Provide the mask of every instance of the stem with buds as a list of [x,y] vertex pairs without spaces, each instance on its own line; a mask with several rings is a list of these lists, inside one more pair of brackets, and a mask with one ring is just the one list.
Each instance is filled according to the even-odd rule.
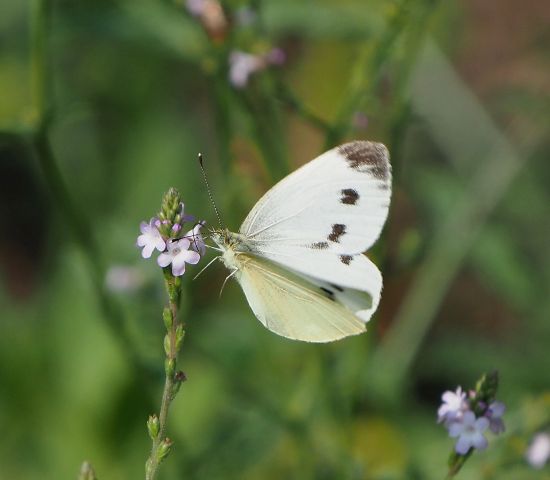
[[167,419],[170,405],[179,391],[181,384],[186,378],[182,371],[176,371],[177,358],[184,336],[184,325],[177,317],[181,295],[181,278],[173,276],[169,267],[164,269],[165,282],[169,298],[169,305],[163,310],[163,317],[167,332],[163,342],[166,356],[165,365],[165,371],[166,377],[159,415],[153,415],[149,417],[147,424],[149,434],[152,440],[152,446],[151,453],[146,463],[146,480],[154,480],[159,466],[169,453],[173,442],[166,436]]

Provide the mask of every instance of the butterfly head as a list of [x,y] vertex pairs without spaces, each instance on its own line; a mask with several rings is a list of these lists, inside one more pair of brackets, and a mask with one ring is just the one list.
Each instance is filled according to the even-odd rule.
[[249,250],[245,246],[246,244],[244,236],[241,234],[232,232],[227,229],[215,229],[210,232],[210,237],[216,244],[223,253],[227,250],[233,250],[237,252]]

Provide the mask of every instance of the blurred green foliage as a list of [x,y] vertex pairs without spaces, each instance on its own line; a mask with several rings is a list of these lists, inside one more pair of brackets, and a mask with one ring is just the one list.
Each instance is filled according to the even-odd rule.
[[[0,328],[0,479],[76,478],[83,459],[91,461],[100,479],[141,478],[149,447],[145,422],[158,407],[163,379],[162,275],[152,260],[144,263],[134,245],[140,221],[156,213],[163,192],[173,185],[184,194],[187,211],[216,224],[195,158],[202,151],[224,222],[234,230],[261,193],[282,176],[328,147],[356,137],[382,141],[390,148],[395,179],[392,211],[382,239],[372,253],[383,270],[385,286],[380,310],[366,335],[327,345],[308,345],[279,338],[260,327],[239,290],[233,282],[217,297],[226,272],[217,263],[195,280],[186,275],[184,306],[187,334],[180,363],[189,378],[171,410],[169,434],[176,444],[161,471],[161,478],[226,479],[442,479],[452,442],[434,417],[443,390],[472,385],[482,372],[497,368],[501,378],[500,398],[508,405],[508,435],[492,440],[489,451],[474,455],[461,473],[466,479],[550,479],[549,470],[533,471],[522,458],[531,436],[550,425],[548,342],[550,338],[550,169],[549,165],[550,77],[547,28],[548,6],[532,2],[518,12],[513,2],[474,0],[451,4],[436,1],[284,0],[226,1],[223,8],[232,21],[224,35],[212,35],[177,0],[39,0],[1,3],[0,10],[0,187],[2,281]],[[245,89],[235,89],[228,80],[228,57],[234,49],[260,54],[277,45],[286,51],[286,63],[254,74]],[[128,268],[136,288],[121,290],[104,279],[117,266]],[[247,6],[257,14],[251,26],[239,25],[234,14]]]

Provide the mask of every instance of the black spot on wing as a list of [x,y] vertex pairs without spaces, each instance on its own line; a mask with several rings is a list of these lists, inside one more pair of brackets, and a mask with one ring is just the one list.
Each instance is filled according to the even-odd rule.
[[342,189],[341,192],[342,198],[341,196],[340,202],[344,204],[351,205],[355,205],[360,196],[359,195],[359,194],[356,190],[351,188],[346,188],[348,189]]
[[321,241],[323,242],[316,242],[310,245],[310,249],[311,248],[319,250],[327,249],[329,246],[329,244],[325,241]]
[[350,264],[353,258],[352,256],[348,255],[340,255],[340,260],[343,264],[348,265]]
[[345,144],[338,147],[338,151],[346,160],[349,167],[357,171],[364,173],[369,173],[377,179],[387,181],[390,177],[390,169],[387,150],[383,144],[372,142],[357,141]]
[[333,224],[332,227],[332,231],[328,236],[328,240],[335,242],[339,242],[340,237],[346,233],[346,225],[342,224]]

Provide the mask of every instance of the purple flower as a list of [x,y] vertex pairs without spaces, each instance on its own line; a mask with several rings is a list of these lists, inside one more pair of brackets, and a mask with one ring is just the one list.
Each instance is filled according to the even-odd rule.
[[143,247],[142,254],[142,258],[150,258],[154,249],[156,249],[162,252],[165,248],[166,244],[157,228],[158,221],[159,220],[153,217],[149,223],[141,222],[140,227],[141,235],[138,236],[137,241],[137,247]]
[[200,256],[197,252],[188,250],[191,242],[186,238],[181,238],[183,239],[168,242],[166,252],[160,254],[157,260],[158,265],[162,267],[166,267],[171,264],[172,266],[172,274],[175,276],[180,276],[184,274],[185,270],[185,263],[194,264],[199,263]]
[[196,218],[192,215],[185,215],[184,212],[184,204],[183,201],[180,205],[181,224],[188,222],[193,222],[195,219]]
[[205,222],[201,220],[193,229],[186,233],[185,238],[189,239],[191,243],[191,248],[202,256],[205,253],[206,249],[205,243],[201,233],[200,234],[200,229],[204,226]]
[[504,423],[502,417],[506,409],[505,404],[501,402],[495,401],[490,404],[485,414],[489,421],[489,428],[493,434],[499,434],[505,431]]
[[203,15],[208,3],[207,0],[187,0],[186,3],[186,7],[190,14],[194,16],[199,16]]
[[444,422],[447,424],[456,420],[459,420],[468,409],[468,405],[466,401],[466,394],[463,392],[461,387],[458,387],[456,392],[448,391],[444,392],[442,396],[443,403],[438,410],[438,422]]
[[538,433],[534,438],[526,452],[526,460],[533,468],[540,469],[544,467],[550,457],[550,435],[545,432],[541,433]]
[[267,53],[265,57],[268,63],[272,65],[276,65],[279,66],[284,64],[286,60],[286,54],[284,50],[280,48],[276,47],[271,50]]
[[483,434],[489,426],[489,419],[485,417],[476,418],[474,413],[470,411],[466,411],[460,420],[453,421],[449,426],[449,435],[454,438],[459,437],[455,446],[455,450],[458,454],[465,455],[472,447],[481,450],[486,448],[488,443]]
[[231,84],[236,88],[243,88],[247,85],[250,75],[264,68],[264,63],[261,58],[255,55],[237,50],[231,52],[229,59],[229,79]]
[[286,61],[286,53],[281,48],[274,48],[262,55],[256,55],[237,50],[232,51],[229,57],[229,79],[231,84],[236,88],[244,88],[248,83],[250,76],[255,73],[264,70],[270,65],[275,65],[280,66]]

